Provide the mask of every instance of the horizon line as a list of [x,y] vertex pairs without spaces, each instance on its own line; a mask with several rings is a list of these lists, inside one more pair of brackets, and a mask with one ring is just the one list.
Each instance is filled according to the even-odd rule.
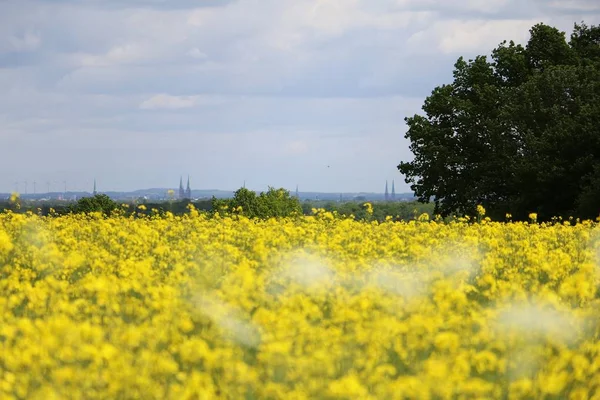
[[[152,187],[148,188],[129,190],[97,190],[96,192],[100,194],[103,193],[133,193],[143,191],[163,190],[166,192],[169,190],[178,190],[178,188],[164,187]],[[0,194],[11,194],[16,193],[20,195],[32,195],[53,194],[76,193],[88,193],[92,194],[94,190],[68,190],[66,191],[57,191],[45,192],[27,193],[11,191],[5,192],[0,192]],[[311,193],[334,194],[359,194],[363,193],[368,194],[385,194],[385,192],[365,191],[328,191],[306,190],[298,190],[298,193]],[[243,187],[231,190],[225,189],[217,189],[213,188],[207,189],[191,189],[192,192],[196,191],[213,192],[229,192],[233,193]],[[396,195],[405,194],[415,194],[411,191],[404,192],[397,192]],[[291,193],[295,193],[297,189],[290,189],[282,188]],[[247,189],[256,192],[260,192],[265,190]]]

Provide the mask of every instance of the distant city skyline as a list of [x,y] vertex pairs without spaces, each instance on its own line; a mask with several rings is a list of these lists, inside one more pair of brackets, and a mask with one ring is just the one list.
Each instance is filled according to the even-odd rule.
[[503,40],[525,43],[529,28],[540,21],[570,32],[575,22],[600,23],[600,3],[589,0],[555,1],[481,0],[431,1],[405,0],[258,0],[189,1],[125,0],[79,1],[66,0],[0,0],[0,161],[0,192],[11,192],[17,183],[29,191],[46,189],[47,184],[79,190],[91,188],[96,177],[99,190],[125,191],[145,187],[177,187],[179,175],[192,176],[192,187],[238,189],[245,181],[248,188],[265,191],[268,186],[339,192],[381,192],[384,181],[395,179],[397,193],[410,190],[395,166],[413,158],[405,134],[404,118],[420,112],[425,99],[437,85],[451,83],[453,66],[459,56],[469,58],[488,53]]
[[[89,188],[78,185],[70,187],[68,181],[54,181],[54,185],[48,181],[41,185],[36,181],[30,182],[35,184],[32,190],[28,190],[29,181],[15,182],[15,186],[10,190],[0,190],[0,193],[11,193],[16,192],[22,194],[34,194],[53,193],[76,192],[98,193],[107,192],[132,192],[144,190],[163,189],[173,189],[179,197],[181,193],[182,176],[178,184],[165,186],[157,185],[146,187],[140,187],[121,189],[101,188],[97,179],[91,179],[91,186]],[[329,193],[387,193],[388,185],[388,180],[384,180],[382,190],[376,191],[357,190],[357,191],[312,190],[309,188],[301,189],[299,185],[285,186],[279,186],[269,185],[278,188],[282,187],[291,193],[300,192]],[[190,176],[186,181],[184,191],[208,191],[212,190],[221,191],[234,191],[243,187],[247,188],[254,191],[264,191],[268,190],[268,186],[261,188],[255,188],[251,187],[244,181],[239,187],[231,188],[207,187],[193,187]],[[396,193],[394,185],[394,180],[391,180],[392,184],[392,195]],[[410,189],[399,193],[413,193]]]
[[[235,190],[224,190],[216,188],[200,188],[192,189],[188,179],[185,186],[181,176],[178,190],[171,187],[138,188],[130,191],[99,190],[95,179],[92,190],[87,189],[79,190],[72,190],[60,191],[29,193],[19,193],[23,199],[45,201],[59,200],[74,201],[82,197],[86,197],[98,194],[105,194],[118,201],[130,201],[142,198],[146,201],[186,200],[209,199],[213,197],[222,198],[231,198]],[[339,201],[384,201],[388,202],[414,200],[413,192],[401,193],[395,193],[393,179],[391,195],[388,191],[388,182],[385,183],[385,192],[368,192],[364,191],[348,192],[299,190],[298,186],[293,190],[286,188],[292,196],[298,197],[301,201],[310,200]],[[13,193],[4,193],[0,192],[0,200],[8,200]],[[259,193],[268,189],[254,189],[241,186]]]

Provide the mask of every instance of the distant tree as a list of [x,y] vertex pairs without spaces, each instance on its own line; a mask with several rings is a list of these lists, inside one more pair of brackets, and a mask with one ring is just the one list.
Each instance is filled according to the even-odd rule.
[[252,217],[258,213],[257,204],[257,196],[255,192],[245,188],[239,188],[234,194],[233,198],[229,199],[219,199],[213,196],[212,199],[212,210],[215,212],[221,212],[224,210],[231,211],[241,206],[245,215]]
[[258,198],[255,192],[250,190],[246,188],[239,188],[235,193],[230,207],[235,208],[241,207],[244,214],[250,217],[255,217],[260,216],[261,212],[259,208]]
[[297,214],[302,214],[302,208],[299,200],[295,197],[290,195],[290,192],[282,188],[278,189],[270,187],[267,192],[263,192],[258,195],[255,192],[245,188],[241,188],[236,191],[233,198],[229,199],[217,199],[213,197],[212,204],[213,211],[219,211],[226,207],[228,211],[236,211],[250,218],[260,218],[264,219],[274,217],[285,217]]
[[276,189],[272,187],[269,187],[268,191],[260,194],[258,198],[259,209],[263,217],[284,217],[291,216],[295,214],[300,215],[302,214],[302,208],[298,199],[290,194],[290,192],[282,188]]
[[308,200],[304,200],[301,204],[302,212],[304,215],[310,215],[312,211],[312,208],[314,208],[313,203],[313,202],[307,199]]
[[92,197],[84,197],[78,200],[76,204],[72,206],[71,211],[78,213],[101,212],[104,214],[108,215],[118,208],[118,204],[114,201],[108,196],[104,194],[97,194]]
[[405,119],[408,126],[405,136],[409,141],[415,159],[399,163],[398,168],[421,202],[435,202],[435,212],[447,215],[455,212],[474,213],[477,204],[482,204],[493,217],[503,217],[506,212],[520,219],[526,218],[529,212],[537,212],[540,219],[569,214],[591,219],[600,213],[599,173],[600,169],[600,26],[589,26],[583,24],[575,26],[569,42],[558,29],[542,24],[535,25],[530,29],[531,36],[526,46],[504,41],[492,51],[491,60],[482,55],[466,62],[461,56],[454,65],[454,83],[437,87],[422,105],[426,116],[418,115]]

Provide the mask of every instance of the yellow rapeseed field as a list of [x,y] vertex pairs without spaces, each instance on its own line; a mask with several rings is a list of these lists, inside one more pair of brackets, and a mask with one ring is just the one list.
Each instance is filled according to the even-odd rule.
[[8,213],[0,214],[0,398],[5,399],[381,399],[600,398],[600,308],[598,255],[600,236],[596,222],[516,223],[491,222],[481,214],[475,221],[459,220],[448,223],[422,218],[418,221],[377,223],[344,219],[318,209],[314,216],[256,221],[235,215],[212,218],[192,210],[186,216],[116,216],[105,218],[98,214],[45,217]]

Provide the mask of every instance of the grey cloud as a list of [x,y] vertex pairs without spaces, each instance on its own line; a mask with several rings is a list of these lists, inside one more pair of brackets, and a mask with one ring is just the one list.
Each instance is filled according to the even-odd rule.
[[5,68],[18,68],[28,66],[36,65],[39,63],[40,59],[39,55],[35,53],[8,52],[7,52],[5,53],[0,53],[0,69]]
[[397,2],[388,8],[392,10],[435,11],[441,19],[470,18],[468,19],[483,18],[488,20],[499,19],[527,19],[539,17],[540,21],[549,17],[574,15],[578,16],[583,13],[588,17],[595,17],[600,11],[600,6],[596,0],[535,0],[531,1],[511,0],[474,0],[458,2],[450,2],[442,0],[407,0]]
[[184,9],[199,8],[222,7],[226,6],[231,3],[233,3],[238,0],[179,0],[8,0],[8,2],[19,2],[28,3],[30,7],[39,4],[64,4],[107,9],[130,8],[139,8],[144,7],[162,9]]
[[595,0],[535,0],[539,5],[545,9],[561,15],[568,14],[579,14],[584,13],[589,17],[594,17],[600,14],[600,4]]
[[[28,136],[42,134],[50,137],[68,126],[74,129],[83,130],[91,128],[109,130],[114,126],[133,131],[142,131],[154,136],[167,131],[175,134],[193,129],[200,135],[211,133],[242,133],[246,131],[277,131],[282,132],[303,130],[340,135],[345,133],[355,135],[393,124],[402,125],[404,116],[418,110],[421,101],[417,98],[385,97],[373,98],[311,98],[256,96],[194,96],[181,99],[188,108],[138,109],[150,99],[138,96],[76,95],[37,95],[29,93],[0,102],[0,108],[9,114],[4,126],[26,129]],[[27,108],[28,103],[37,103],[40,107],[33,111]]]
[[142,91],[159,93],[166,92],[179,95],[192,95],[202,93],[246,94],[288,96],[341,97],[347,96],[416,95],[428,94],[437,82],[433,77],[448,71],[454,63],[456,56],[426,55],[427,61],[408,53],[403,42],[410,36],[410,32],[401,31],[382,34],[368,29],[357,29],[343,36],[320,41],[308,49],[297,50],[306,52],[306,59],[297,61],[293,53],[281,52],[262,46],[259,37],[247,44],[242,40],[244,51],[255,55],[254,59],[241,56],[237,51],[241,44],[219,47],[203,38],[193,42],[193,46],[204,50],[208,59],[194,60],[183,53],[187,46],[181,45],[178,62],[160,65],[160,77],[156,72],[156,66],[130,65],[125,69],[120,66],[111,66],[98,68],[88,67],[75,70],[57,84],[62,90],[77,91],[91,91],[97,93],[138,93]]

